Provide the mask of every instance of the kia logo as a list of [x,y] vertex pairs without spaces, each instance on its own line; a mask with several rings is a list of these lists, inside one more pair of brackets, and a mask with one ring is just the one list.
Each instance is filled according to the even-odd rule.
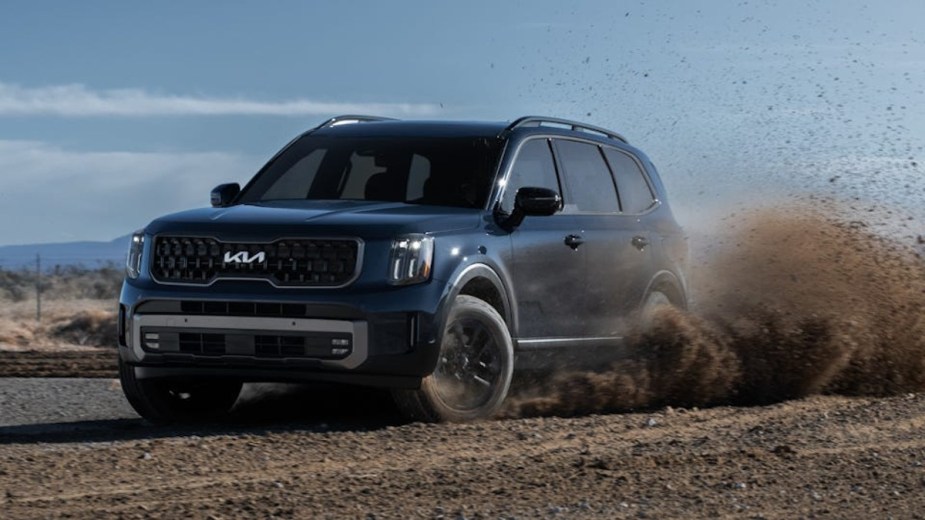
[[224,263],[237,263],[242,264],[263,263],[265,260],[265,252],[259,252],[251,255],[246,251],[241,251],[234,254],[227,252],[224,255]]

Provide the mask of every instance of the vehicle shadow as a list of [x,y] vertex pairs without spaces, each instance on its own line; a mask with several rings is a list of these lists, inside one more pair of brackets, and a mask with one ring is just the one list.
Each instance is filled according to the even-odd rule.
[[219,421],[178,425],[154,425],[140,418],[129,418],[43,423],[0,427],[0,445],[17,444],[97,442],[194,436],[209,436],[246,434],[255,435],[298,431],[321,432],[354,431],[367,431],[407,423],[399,414],[387,391],[348,386],[321,384],[302,385],[286,384],[247,384],[231,414]]

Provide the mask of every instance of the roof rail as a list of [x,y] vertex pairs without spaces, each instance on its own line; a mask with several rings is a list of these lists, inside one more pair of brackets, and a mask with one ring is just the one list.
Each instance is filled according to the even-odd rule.
[[388,121],[394,121],[394,118],[362,115],[340,115],[329,119],[317,126],[312,131],[328,127],[336,126],[342,124],[367,122]]
[[609,138],[616,139],[625,143],[628,143],[627,139],[620,134],[600,127],[564,119],[540,116],[524,116],[512,122],[502,133],[506,133],[520,127],[531,126],[542,126],[544,123],[549,124],[565,126],[575,131],[583,131],[601,134]]

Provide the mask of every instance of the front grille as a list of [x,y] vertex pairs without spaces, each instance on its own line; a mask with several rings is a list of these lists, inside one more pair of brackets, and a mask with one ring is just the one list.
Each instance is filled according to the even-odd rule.
[[219,279],[262,279],[279,286],[304,287],[334,287],[346,285],[356,277],[360,255],[360,242],[353,239],[283,239],[265,244],[225,242],[210,238],[159,236],[155,238],[151,271],[153,277],[157,282],[207,285]]

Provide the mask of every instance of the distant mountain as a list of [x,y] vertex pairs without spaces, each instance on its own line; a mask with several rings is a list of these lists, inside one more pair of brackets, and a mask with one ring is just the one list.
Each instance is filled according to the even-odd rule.
[[111,263],[120,264],[124,262],[130,236],[126,235],[115,239],[109,242],[94,242],[88,241],[74,242],[0,246],[0,268],[10,270],[19,269],[25,267],[34,268],[36,261],[36,254],[40,255],[43,269],[50,269],[57,265],[63,266],[78,265],[90,268],[106,266]]

